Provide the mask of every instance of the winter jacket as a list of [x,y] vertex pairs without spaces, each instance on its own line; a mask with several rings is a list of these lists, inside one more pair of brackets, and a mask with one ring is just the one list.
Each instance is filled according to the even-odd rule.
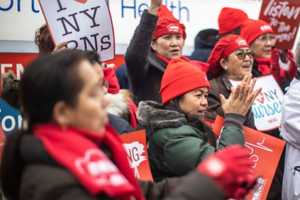
[[299,108],[300,104],[300,72],[297,72],[296,79],[293,80],[287,92],[284,97],[283,106],[283,117],[281,131],[281,135],[287,143],[286,150],[285,159],[285,163],[282,192],[282,200],[296,199],[300,199],[300,164],[299,160],[300,152],[300,134],[299,136],[300,128],[299,124],[300,116]]
[[194,47],[194,51],[192,53],[190,57],[193,60],[199,60],[205,62],[206,62],[215,44],[218,40],[219,36],[218,34],[218,30],[214,29],[203,29],[205,30],[201,30],[197,35],[195,39]]
[[110,125],[119,133],[121,134],[130,132],[134,130],[129,124],[127,121],[120,117],[113,114],[108,114],[108,117]]
[[175,177],[184,175],[195,168],[201,160],[202,160],[208,155],[212,153],[217,149],[233,144],[244,144],[244,139],[241,127],[245,118],[241,116],[233,114],[226,115],[225,120],[224,128],[216,146],[211,143],[215,142],[211,139],[213,135],[212,131],[206,126],[198,120],[196,121],[191,121],[182,113],[176,110],[170,110],[161,104],[151,101],[147,101],[139,103],[138,117],[139,123],[146,128],[148,132],[149,152],[149,158],[152,170],[152,174],[155,180],[159,181],[167,177]]
[[[8,200],[94,200],[111,199],[104,194],[96,196],[91,196],[79,183],[70,172],[53,160],[45,150],[41,141],[31,134],[15,133],[10,135],[5,146],[4,153],[3,162],[1,166],[1,173],[3,190]],[[200,198],[218,200],[224,199],[224,194],[209,177],[203,176],[197,172],[193,172],[182,178],[172,179],[168,179],[158,183],[142,182],[140,183],[146,199],[151,200],[160,200],[158,199],[173,200],[195,200]],[[106,155],[111,158],[111,152],[104,146],[100,147]]]
[[[208,100],[208,111],[206,114],[206,119],[209,121],[214,121],[217,115],[224,116],[224,114],[221,105],[220,94],[224,95],[225,98],[228,98],[231,92],[231,88],[232,86],[226,75],[222,75],[214,79],[210,80],[210,85],[211,87],[209,91]],[[255,129],[254,118],[252,112],[250,111],[246,117],[245,125],[247,126]]]
[[160,97],[159,93],[160,87],[160,83],[167,63],[158,58],[155,54],[151,49],[152,34],[155,29],[158,17],[151,14],[144,10],[140,23],[136,29],[133,37],[132,38],[126,53],[125,58],[131,88],[134,95],[134,99],[136,103],[137,103],[143,100],[151,100],[160,101]]
[[119,83],[121,89],[131,89],[129,84],[128,75],[127,68],[126,64],[122,64],[116,71],[116,75],[118,79]]

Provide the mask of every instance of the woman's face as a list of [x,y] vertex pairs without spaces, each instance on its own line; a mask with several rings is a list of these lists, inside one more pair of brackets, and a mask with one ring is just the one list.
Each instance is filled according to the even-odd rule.
[[183,96],[179,101],[179,106],[180,108],[186,115],[191,116],[195,116],[199,117],[199,119],[203,118],[204,114],[206,111],[208,107],[208,99],[207,101],[208,95],[208,88],[200,88],[193,90],[183,95]]
[[221,65],[225,71],[229,79],[236,80],[238,81],[243,79],[244,76],[252,72],[253,60],[253,54],[250,48],[241,48],[231,53],[226,59],[222,59],[221,61]]
[[251,44],[251,48],[253,52],[255,57],[258,58],[271,58],[271,55],[272,49],[275,45],[276,43],[276,39],[273,33],[267,33],[260,36]]
[[182,49],[184,45],[184,38],[179,34],[169,34],[160,37],[153,41],[152,42],[151,46],[154,51],[159,54],[167,58],[172,59],[180,57],[182,54]]
[[98,133],[105,128],[104,127],[108,120],[106,109],[108,103],[104,96],[104,91],[102,86],[103,80],[103,75],[97,73],[95,68],[87,61],[82,61],[78,68],[78,73],[83,85],[82,88],[77,97],[77,101],[75,106],[67,106],[67,115],[68,125],[77,128]]

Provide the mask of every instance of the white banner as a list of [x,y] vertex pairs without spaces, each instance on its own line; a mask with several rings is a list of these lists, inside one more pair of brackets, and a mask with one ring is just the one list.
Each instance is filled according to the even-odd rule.
[[252,107],[252,112],[254,116],[255,124],[256,128],[261,131],[273,130],[273,129],[277,128],[281,125],[282,111],[283,93],[281,89],[276,81],[272,75],[257,78],[257,82],[256,83],[255,88],[262,88],[262,91],[256,99]]
[[55,43],[58,44],[66,41],[69,48],[77,48],[85,50],[90,50],[97,51],[102,61],[111,60],[114,56],[114,35],[112,21],[109,9],[105,0],[40,0],[40,4],[46,20],[49,26],[52,37]]
[[[221,9],[226,6],[243,9],[252,19],[257,19],[259,14],[261,4],[261,0],[163,0],[163,4],[167,6],[180,21],[186,25],[187,37],[185,44],[184,53],[189,55],[193,49],[195,37],[199,31],[208,28],[217,28],[218,15]],[[33,45],[34,33],[44,22],[41,10],[36,0],[0,0],[0,21],[1,27],[0,36],[0,40],[13,41],[10,43],[0,43],[0,51],[4,51],[2,49],[9,49],[9,52],[13,52],[13,48],[17,52],[36,52],[37,49],[32,50]],[[111,12],[114,26],[117,54],[124,54],[128,45],[136,27],[140,20],[143,10],[148,8],[150,0],[109,0],[109,5]],[[18,48],[17,44],[13,43],[14,41],[18,42],[19,46],[24,45]],[[31,42],[31,46],[23,41]],[[51,0],[52,4],[57,1]]]

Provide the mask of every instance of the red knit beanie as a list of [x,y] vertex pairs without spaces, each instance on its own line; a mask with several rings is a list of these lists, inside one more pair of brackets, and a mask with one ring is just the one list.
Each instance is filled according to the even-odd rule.
[[218,18],[219,32],[220,35],[232,32],[235,29],[242,26],[244,22],[248,20],[248,15],[243,11],[239,9],[227,7],[223,7],[221,11]]
[[212,51],[208,60],[209,67],[208,72],[207,72],[210,78],[213,78],[218,76],[222,70],[222,68],[220,64],[220,59],[225,58],[238,49],[246,47],[250,48],[249,47],[249,46],[245,39],[244,39],[238,35],[231,34],[229,35],[224,37],[219,40]]
[[269,33],[273,33],[272,27],[266,22],[262,20],[248,20],[242,28],[241,30],[241,34],[240,35],[250,44],[258,37],[264,34]]
[[185,60],[179,58],[174,60],[170,61],[166,69],[162,78],[160,92],[162,99],[162,103],[164,104],[175,98],[195,89],[205,87],[209,88],[209,81],[208,81],[205,73],[201,70],[199,66],[197,66],[192,63]]
[[185,26],[179,22],[180,21],[176,19],[166,6],[162,5],[159,9],[158,14],[158,18],[159,18],[154,32],[153,33],[153,39],[156,39],[162,36],[170,34],[179,34],[185,39],[186,37]]

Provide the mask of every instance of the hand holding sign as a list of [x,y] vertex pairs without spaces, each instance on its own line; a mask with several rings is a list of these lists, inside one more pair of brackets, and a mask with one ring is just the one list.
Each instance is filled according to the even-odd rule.
[[221,102],[222,106],[222,108],[225,114],[232,113],[238,114],[244,116],[247,114],[253,103],[256,98],[261,91],[261,89],[254,90],[255,82],[257,81],[250,79],[253,77],[251,75],[245,76],[240,85],[239,85],[234,89],[233,90],[227,100],[223,95],[220,95]]
[[55,46],[54,51],[53,49],[52,53],[56,53],[61,51],[67,48],[67,42],[61,42],[63,43],[59,43],[59,44]]

